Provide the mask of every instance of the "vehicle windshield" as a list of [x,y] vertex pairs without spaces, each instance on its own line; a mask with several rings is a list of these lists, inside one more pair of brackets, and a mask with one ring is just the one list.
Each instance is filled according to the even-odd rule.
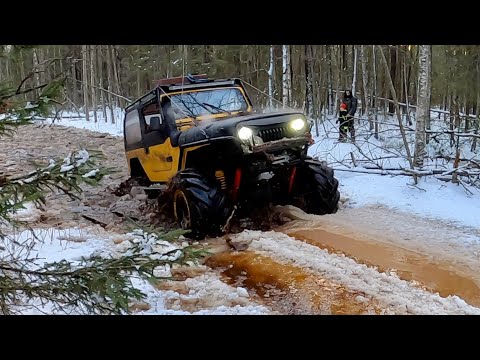
[[180,94],[170,95],[172,104],[171,108],[175,115],[175,119],[181,119],[187,117],[195,117],[221,113],[228,113],[240,111],[246,111],[248,107],[247,103],[241,91],[237,88],[222,88],[220,89],[214,89],[191,92],[185,92]]

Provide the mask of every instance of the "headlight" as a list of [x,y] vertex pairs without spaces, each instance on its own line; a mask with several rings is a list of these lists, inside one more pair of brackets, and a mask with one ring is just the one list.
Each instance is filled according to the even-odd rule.
[[253,137],[254,145],[260,145],[264,144],[264,142],[262,138],[258,136],[255,136]]
[[248,140],[252,137],[253,133],[251,129],[247,127],[241,127],[238,132],[238,135],[241,140]]
[[305,121],[299,118],[290,122],[290,126],[293,130],[298,131],[302,130],[305,126]]

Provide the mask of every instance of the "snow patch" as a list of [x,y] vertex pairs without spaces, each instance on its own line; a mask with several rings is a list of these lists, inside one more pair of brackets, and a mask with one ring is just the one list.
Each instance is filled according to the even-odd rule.
[[[465,225],[475,227],[480,227],[480,217],[475,214],[480,214],[480,190],[473,187],[467,187],[473,194],[468,194],[462,186],[448,182],[441,181],[432,176],[421,177],[417,186],[412,186],[412,178],[407,176],[396,176],[348,172],[348,170],[364,170],[375,167],[373,163],[368,161],[365,156],[378,159],[375,163],[385,168],[409,168],[409,163],[402,157],[403,147],[396,124],[396,120],[379,118],[384,130],[381,134],[383,141],[376,140],[368,130],[368,120],[356,120],[357,139],[356,144],[348,143],[338,143],[338,129],[334,119],[327,119],[318,125],[319,136],[314,137],[315,143],[308,150],[309,155],[328,162],[329,166],[335,168],[335,176],[339,181],[339,190],[342,196],[350,198],[349,206],[358,207],[373,205],[384,205],[402,211],[428,217],[452,221]],[[428,170],[437,165],[445,166],[445,171],[451,170],[451,162],[437,163],[428,160],[424,169]],[[356,166],[349,168],[343,164],[352,163],[352,155],[356,162]],[[411,144],[413,140],[414,132],[408,132],[407,137]],[[430,151],[429,156],[434,157],[434,145],[430,145]],[[465,157],[471,158],[475,155],[466,150]],[[432,119],[432,129],[435,124]]]
[[86,117],[84,113],[70,112],[63,112],[61,119],[55,119],[49,118],[45,120],[40,120],[40,122],[54,125],[72,127],[103,133],[107,133],[114,136],[123,137],[123,127],[124,113],[123,109],[115,108],[114,111],[113,124],[110,111],[108,107],[106,112],[107,116],[105,119],[103,111],[97,111],[97,122],[94,122],[93,111],[89,112],[90,121],[86,121]]
[[[126,234],[113,234],[101,230],[97,233],[74,228],[61,230],[55,229],[35,229],[34,233],[38,239],[29,254],[29,258],[34,258],[37,265],[42,265],[47,262],[53,262],[67,260],[75,262],[93,255],[108,256],[119,256],[136,243],[141,247],[143,253],[147,255],[149,250],[152,255],[166,256],[161,254],[170,253],[166,258],[171,260],[181,256],[182,245],[176,245],[160,239],[154,234],[149,234],[139,230]],[[269,314],[269,309],[250,301],[247,289],[239,287],[233,287],[222,282],[216,273],[207,273],[195,278],[189,278],[184,282],[190,293],[186,295],[170,290],[158,290],[147,281],[134,276],[131,280],[135,287],[143,291],[148,296],[144,301],[152,306],[149,310],[141,311],[135,314],[193,314],[197,315],[218,314]],[[42,304],[38,301],[34,300],[24,307],[18,308],[21,314],[53,314],[52,304],[46,303]],[[5,249],[0,250],[0,258],[8,257],[12,253],[20,254],[23,250],[13,242],[4,242]],[[154,269],[154,275],[161,277],[171,277],[171,266],[167,264]],[[15,234],[16,243],[21,243],[33,239],[32,231],[23,231]],[[194,305],[191,309],[183,310],[182,303]],[[67,309],[67,313],[76,314],[80,313],[75,309]],[[162,250],[160,254],[154,253],[158,250]]]
[[355,291],[360,291],[373,298],[377,299],[395,313],[400,314],[412,313],[417,314],[480,314],[480,309],[469,305],[457,296],[440,297],[439,294],[434,294],[417,287],[410,282],[402,280],[393,273],[388,274],[379,272],[374,268],[359,264],[352,259],[347,257],[329,253],[325,250],[294,239],[284,234],[271,231],[265,232],[247,230],[235,236],[244,239],[253,239],[250,249],[273,258],[277,261],[309,270],[325,278],[342,284]]

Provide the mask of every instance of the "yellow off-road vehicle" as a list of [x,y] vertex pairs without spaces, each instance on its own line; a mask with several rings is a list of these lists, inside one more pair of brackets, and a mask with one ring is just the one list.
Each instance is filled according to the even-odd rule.
[[124,122],[124,142],[130,177],[146,185],[161,184],[167,185],[171,210],[176,221],[196,237],[219,233],[234,208],[246,210],[267,204],[293,204],[310,213],[325,214],[336,212],[339,199],[338,182],[332,169],[323,162],[316,161],[307,156],[307,150],[311,140],[310,123],[301,112],[289,111],[265,113],[256,113],[240,79],[223,79],[211,80],[202,75],[165,79],[158,81],[155,88],[127,107]]

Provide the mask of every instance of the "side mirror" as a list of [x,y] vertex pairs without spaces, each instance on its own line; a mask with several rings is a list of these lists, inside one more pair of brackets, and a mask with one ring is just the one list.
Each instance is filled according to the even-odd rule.
[[157,131],[161,129],[161,121],[159,116],[155,116],[150,119],[150,129],[153,131]]

